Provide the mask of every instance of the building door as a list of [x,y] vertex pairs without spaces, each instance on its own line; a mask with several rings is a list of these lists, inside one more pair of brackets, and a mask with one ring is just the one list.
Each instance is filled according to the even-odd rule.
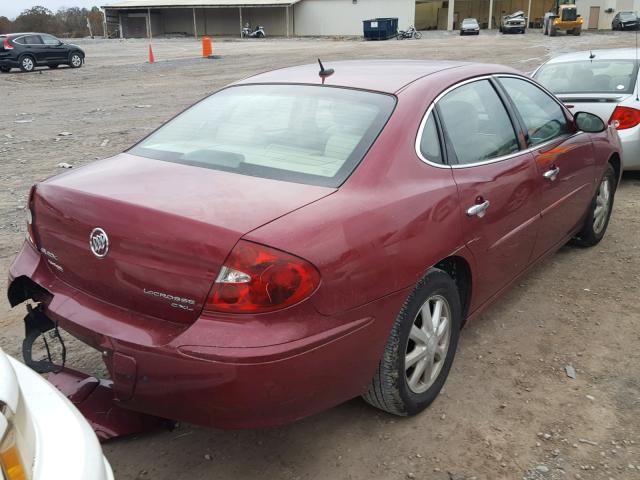
[[598,29],[599,24],[600,6],[591,6],[590,9],[588,25],[588,29]]

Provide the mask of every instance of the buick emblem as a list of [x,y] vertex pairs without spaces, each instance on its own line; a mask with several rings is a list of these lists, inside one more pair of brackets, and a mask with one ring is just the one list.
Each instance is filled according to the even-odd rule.
[[105,231],[101,228],[94,228],[91,233],[89,238],[89,242],[91,250],[96,257],[101,258],[105,257],[107,255],[109,247],[109,242],[108,237]]

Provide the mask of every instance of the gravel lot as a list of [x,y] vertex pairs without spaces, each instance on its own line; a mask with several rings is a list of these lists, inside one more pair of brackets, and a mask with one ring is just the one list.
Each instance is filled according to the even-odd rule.
[[[482,317],[463,330],[457,358],[444,392],[425,413],[415,418],[399,419],[377,412],[358,398],[322,414],[288,426],[266,430],[231,432],[181,425],[179,429],[109,442],[104,447],[118,479],[448,479],[640,479],[640,294],[640,176],[626,175],[620,188],[608,234],[598,247],[586,250],[567,247],[533,271]],[[580,37],[544,37],[536,30],[523,35],[504,36],[483,32],[478,38],[431,32],[421,41],[364,42],[357,40],[305,39],[269,39],[262,41],[215,41],[216,60],[199,59],[199,44],[190,39],[154,40],[155,65],[147,65],[145,41],[78,41],[88,54],[85,67],[78,70],[63,68],[28,74],[0,74],[0,268],[5,272],[24,238],[24,205],[30,184],[59,172],[58,162],[79,165],[118,153],[188,105],[229,82],[265,70],[314,61],[319,55],[328,67],[332,60],[359,58],[443,58],[502,63],[529,72],[552,55],[567,51],[634,45],[632,33],[584,34]],[[17,356],[22,335],[23,308],[11,310],[4,296],[0,302],[0,347]],[[71,363],[96,368],[94,356],[78,345],[71,346]],[[578,374],[572,380],[564,373],[566,365],[574,366]]]

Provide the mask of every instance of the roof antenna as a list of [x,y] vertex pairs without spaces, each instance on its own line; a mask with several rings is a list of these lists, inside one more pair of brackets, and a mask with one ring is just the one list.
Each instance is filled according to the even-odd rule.
[[320,59],[318,57],[318,62],[320,67],[319,76],[322,77],[324,84],[324,79],[334,73],[334,69],[333,68],[327,69],[325,69]]

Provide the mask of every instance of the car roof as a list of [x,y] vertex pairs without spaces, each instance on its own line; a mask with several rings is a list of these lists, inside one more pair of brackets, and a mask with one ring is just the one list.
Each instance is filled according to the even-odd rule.
[[[299,84],[323,84],[342,87],[376,91],[388,93],[396,93],[409,84],[423,77],[446,70],[456,68],[472,68],[482,65],[457,61],[425,60],[371,60],[331,61],[327,60],[323,62],[325,69],[334,69],[334,73],[322,80],[319,74],[319,67],[317,63],[279,69],[255,75],[235,83],[235,85],[270,83]],[[501,71],[512,69],[500,66]]]
[[[40,35],[43,33],[35,32],[15,32],[11,33],[3,34],[3,36],[7,36],[14,37],[28,35]],[[49,35],[51,34],[47,34],[45,35]]]
[[[606,49],[575,52],[569,53],[557,56],[548,61],[547,64],[562,63],[585,60],[589,60],[591,54],[595,55],[594,60],[608,60],[631,59],[636,59],[636,52],[634,48],[619,48],[617,49]],[[640,48],[638,51],[638,56],[640,56]]]

